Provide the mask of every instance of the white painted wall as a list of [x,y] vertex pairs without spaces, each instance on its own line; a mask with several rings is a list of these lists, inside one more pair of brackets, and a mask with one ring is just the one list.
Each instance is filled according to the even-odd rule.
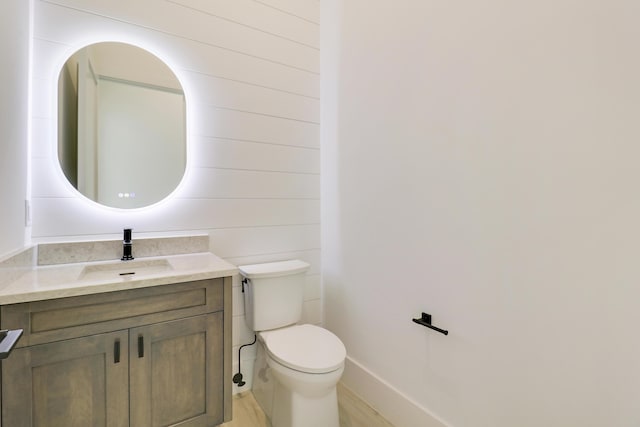
[[29,18],[30,2],[23,0],[5,0],[0,3],[0,56],[1,60],[0,75],[0,206],[0,258],[25,247],[25,201],[27,197],[28,143],[28,99],[30,28]]
[[[400,427],[425,425],[427,411],[454,427],[634,427],[640,425],[640,341],[638,337],[640,286],[640,198],[638,194],[640,147],[640,64],[638,2],[629,0],[505,2],[496,0],[443,2],[427,1],[323,0],[323,82],[322,251],[326,325],[343,339],[357,375],[375,377],[423,409],[423,419],[406,419],[363,382],[350,384]],[[447,338],[410,322],[423,311],[431,312],[435,324],[451,331]]]
[[[97,0],[35,0],[34,29],[34,54],[33,235],[35,241],[84,239],[96,237],[118,237],[125,226],[134,228],[134,238],[147,235],[209,232],[212,252],[236,264],[300,258],[313,264],[308,276],[304,320],[315,324],[321,321],[320,274],[319,17],[319,6],[316,0],[213,1],[205,0],[137,1],[117,2]],[[189,150],[187,176],[170,200],[152,208],[123,212],[98,206],[78,196],[64,180],[55,160],[55,84],[58,71],[67,56],[82,46],[101,40],[129,42],[145,48],[166,61],[184,86],[187,102]],[[251,341],[254,337],[244,324],[242,301],[237,282],[234,287],[234,346]]]

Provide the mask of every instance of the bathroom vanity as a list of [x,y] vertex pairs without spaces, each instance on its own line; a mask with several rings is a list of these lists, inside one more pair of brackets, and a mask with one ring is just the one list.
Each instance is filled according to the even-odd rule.
[[36,268],[0,291],[0,328],[24,329],[23,336],[9,357],[2,362],[2,427],[63,426],[153,427],[158,426],[215,426],[231,419],[231,276],[236,272],[235,267],[209,253],[147,259],[143,261],[86,263]]

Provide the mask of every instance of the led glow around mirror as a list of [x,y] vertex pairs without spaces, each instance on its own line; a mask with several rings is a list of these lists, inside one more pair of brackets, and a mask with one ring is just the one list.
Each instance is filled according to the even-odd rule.
[[122,43],[105,42],[87,46],[74,53],[62,67],[58,80],[58,159],[63,172],[70,184],[86,197],[102,205],[119,208],[138,208],[153,204],[163,199],[175,190],[184,175],[186,164],[186,125],[184,93],[178,79],[165,63],[150,53],[138,47]]

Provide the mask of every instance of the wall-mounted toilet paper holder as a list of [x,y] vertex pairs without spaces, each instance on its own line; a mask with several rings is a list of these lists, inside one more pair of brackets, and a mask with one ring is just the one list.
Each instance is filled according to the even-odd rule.
[[414,322],[421,325],[446,335],[448,335],[448,330],[446,330],[433,326],[431,322],[432,316],[429,314],[422,312],[422,314],[421,318],[417,319],[412,319],[413,321]]

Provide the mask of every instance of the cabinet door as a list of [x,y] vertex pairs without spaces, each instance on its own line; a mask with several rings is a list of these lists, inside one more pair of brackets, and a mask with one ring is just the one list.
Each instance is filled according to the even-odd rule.
[[18,427],[125,427],[129,426],[128,395],[129,386],[128,345],[129,339],[127,330],[17,349],[2,364],[2,426]]
[[223,313],[219,312],[173,321],[160,323],[130,330],[130,394],[131,427],[163,427],[180,425],[180,427],[210,427],[223,423]]

